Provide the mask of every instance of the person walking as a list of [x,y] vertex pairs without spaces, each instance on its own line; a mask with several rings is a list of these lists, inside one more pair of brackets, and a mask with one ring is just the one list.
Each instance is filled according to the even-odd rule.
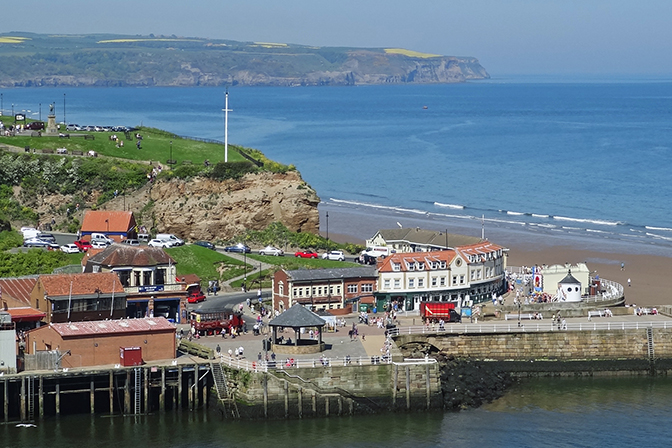
[[629,288],[631,285],[631,280],[629,277],[627,281],[628,283]]
[[219,344],[217,344],[216,349],[217,356],[221,359],[221,348]]

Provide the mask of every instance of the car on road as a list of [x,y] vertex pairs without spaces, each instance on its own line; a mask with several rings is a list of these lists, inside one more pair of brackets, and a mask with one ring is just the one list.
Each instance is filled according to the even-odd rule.
[[262,255],[267,255],[280,256],[284,255],[284,251],[282,249],[276,248],[273,246],[267,246],[264,248],[259,250],[259,254]]
[[79,253],[80,249],[74,244],[65,244],[60,247],[61,252],[73,254],[71,253]]
[[361,254],[360,256],[355,258],[355,262],[368,265],[376,265],[377,261],[377,258],[371,255],[365,254]]
[[227,252],[250,253],[251,251],[250,247],[244,244],[240,243],[238,243],[238,244],[230,246],[225,247],[224,250]]
[[91,243],[93,249],[104,249],[106,248],[111,244],[105,241],[96,240]]
[[66,131],[80,131],[81,129],[81,127],[79,125],[75,124],[68,124],[66,127]]
[[79,239],[81,240],[75,240],[73,244],[78,247],[80,251],[84,252],[88,251],[88,249],[92,248],[92,244],[88,241]]
[[121,242],[121,244],[133,246],[139,246],[140,244],[139,240],[137,239],[126,239]]
[[148,246],[152,247],[156,247],[169,248],[173,247],[175,245],[171,242],[166,240],[155,239],[153,239],[148,242]]
[[344,261],[345,259],[344,253],[341,251],[331,251],[322,255],[322,259],[334,260],[339,261]]
[[213,243],[206,241],[197,241],[192,244],[196,245],[213,250],[215,250],[215,246]]
[[41,233],[36,237],[44,241],[46,241],[54,243],[56,242],[56,239],[54,235],[53,234],[45,233]]
[[38,121],[34,121],[36,122],[32,122],[25,125],[25,129],[30,130],[44,130],[45,126],[44,122]]
[[199,303],[205,301],[205,296],[200,289],[198,289],[190,292],[187,298],[188,303]]
[[306,258],[318,258],[318,254],[316,252],[308,250],[304,250],[306,251],[299,251],[295,252],[295,257]]

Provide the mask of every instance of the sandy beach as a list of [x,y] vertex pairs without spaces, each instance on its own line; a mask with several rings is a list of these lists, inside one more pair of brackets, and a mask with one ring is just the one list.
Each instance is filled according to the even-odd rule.
[[[586,262],[590,270],[597,273],[600,277],[621,283],[624,287],[627,304],[646,306],[672,305],[672,294],[666,280],[672,277],[672,257],[634,253],[636,247],[590,239],[565,241],[557,237],[540,237],[533,234],[528,241],[519,233],[498,230],[490,232],[490,240],[509,249],[508,266],[519,266],[546,265]],[[339,242],[351,242],[363,244],[365,239],[373,236],[377,229],[396,228],[399,217],[382,214],[375,216],[364,216],[360,213],[343,208],[333,209],[329,208],[330,220],[330,239]],[[480,230],[476,227],[448,228],[448,232],[479,236]],[[427,229],[438,229],[435,222],[423,222],[422,218],[417,218],[412,221],[413,226],[417,225]],[[321,205],[321,221],[324,227],[324,212]],[[621,263],[625,264],[625,269],[621,271]],[[632,286],[627,287],[629,278]]]

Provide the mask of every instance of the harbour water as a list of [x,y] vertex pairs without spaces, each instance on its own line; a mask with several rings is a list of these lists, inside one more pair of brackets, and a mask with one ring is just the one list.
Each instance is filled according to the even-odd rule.
[[480,408],[456,413],[426,413],[346,417],[319,419],[232,422],[222,419],[218,412],[170,413],[140,417],[70,416],[38,422],[35,428],[18,428],[13,425],[0,426],[0,446],[17,448],[41,446],[56,448],[76,446],[94,442],[101,448],[123,447],[131,445],[150,447],[305,447],[376,447],[383,446],[410,447],[584,447],[607,446],[615,447],[650,446],[667,446],[672,435],[669,425],[669,404],[672,399],[672,382],[666,379],[636,378],[578,378],[574,379],[543,379],[527,380],[516,386],[503,398]]
[[[478,235],[483,218],[487,230],[506,232],[519,240],[559,238],[584,248],[587,240],[621,246],[619,251],[668,255],[672,246],[672,218],[666,205],[672,195],[669,174],[672,168],[672,81],[640,80],[559,82],[555,80],[495,79],[485,82],[450,85],[375,86],[343,88],[230,88],[229,142],[263,150],[270,158],[296,165],[308,183],[318,191],[325,210],[333,210],[331,232],[361,236],[358,223],[335,218],[339,210],[364,216],[388,215],[407,227],[415,217],[434,223],[432,228],[472,228]],[[223,88],[116,88],[58,89],[3,89],[5,112],[11,105],[37,119],[41,102],[43,120],[50,101],[56,103],[57,120],[62,120],[64,98],[68,123],[143,125],[163,128],[181,135],[223,140]]]

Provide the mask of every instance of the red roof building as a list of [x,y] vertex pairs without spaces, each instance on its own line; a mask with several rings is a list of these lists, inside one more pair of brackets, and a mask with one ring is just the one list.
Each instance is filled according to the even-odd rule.
[[176,327],[162,317],[154,318],[107,320],[50,324],[30,331],[26,335],[26,354],[33,355],[38,351],[55,350],[61,353],[61,366],[66,368],[120,364],[120,351],[125,348],[140,348],[143,362],[159,360],[174,359],[176,355]]
[[4,278],[0,279],[0,308],[9,312],[14,323],[17,324],[17,329],[26,329],[33,328],[35,324],[46,317],[46,313],[31,307],[30,295],[34,287],[37,282],[38,276],[26,276],[28,277],[8,278]]
[[126,317],[126,293],[117,275],[113,273],[81,273],[79,274],[65,274],[43,275],[39,276],[30,296],[31,306],[40,311],[46,313],[45,322],[51,323],[64,322],[75,322],[88,320],[111,319]]
[[86,211],[82,222],[81,233],[81,237],[89,236],[93,233],[102,233],[115,240],[120,241],[131,238],[137,238],[137,225],[133,213],[129,211]]

